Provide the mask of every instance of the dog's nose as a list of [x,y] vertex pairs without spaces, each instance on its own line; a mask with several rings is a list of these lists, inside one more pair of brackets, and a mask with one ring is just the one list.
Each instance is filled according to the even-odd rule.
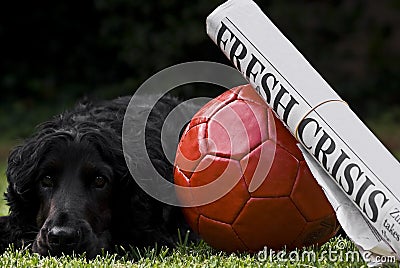
[[55,226],[57,227],[54,227],[49,230],[47,235],[48,243],[51,244],[59,246],[72,245],[76,244],[80,241],[80,237],[81,235],[80,231],[70,227],[61,227]]

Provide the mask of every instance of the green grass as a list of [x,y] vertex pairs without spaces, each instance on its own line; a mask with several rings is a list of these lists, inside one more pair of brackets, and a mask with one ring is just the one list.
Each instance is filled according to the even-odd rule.
[[[0,266],[3,267],[107,267],[177,267],[181,268],[186,267],[286,267],[367,267],[365,262],[361,261],[361,256],[350,241],[342,238],[334,238],[319,249],[314,249],[310,248],[291,252],[275,254],[271,257],[259,253],[253,254],[229,254],[216,251],[207,246],[204,242],[187,246],[182,244],[173,250],[163,248],[157,252],[155,249],[140,250],[131,250],[126,256],[121,256],[106,254],[102,256],[98,256],[92,260],[88,260],[83,256],[41,257],[36,254],[32,254],[25,250],[18,250],[10,248],[2,255],[0,255]],[[393,264],[392,267],[399,267],[398,264]],[[331,252],[330,257],[328,252]]]

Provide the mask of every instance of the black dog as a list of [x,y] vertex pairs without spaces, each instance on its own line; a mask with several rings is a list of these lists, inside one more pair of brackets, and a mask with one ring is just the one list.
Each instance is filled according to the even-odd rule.
[[[163,204],[149,196],[135,183],[126,165],[121,144],[121,132],[123,119],[130,97],[124,97],[112,101],[96,103],[82,102],[72,110],[66,112],[39,126],[37,133],[13,150],[9,156],[7,172],[8,186],[6,198],[10,207],[10,215],[0,219],[0,249],[4,250],[11,242],[17,247],[30,244],[32,251],[44,255],[55,255],[86,252],[86,256],[92,257],[104,250],[113,250],[117,245],[139,247],[159,245],[173,246],[177,241],[179,228],[181,234],[185,234],[188,228],[179,208]],[[143,97],[143,109],[152,109],[146,128],[147,133],[146,140],[149,154],[164,178],[172,182],[173,167],[166,158],[161,147],[160,134],[161,127],[168,113],[180,102],[176,99],[171,97],[163,97],[155,107],[147,107]],[[198,107],[190,107],[192,115]]]

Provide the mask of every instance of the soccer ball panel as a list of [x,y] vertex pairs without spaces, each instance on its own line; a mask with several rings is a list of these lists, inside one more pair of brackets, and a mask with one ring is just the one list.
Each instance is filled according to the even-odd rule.
[[208,145],[205,139],[206,133],[207,124],[199,124],[187,130],[183,135],[178,147],[175,159],[175,167],[180,169],[186,176],[189,179],[196,168],[200,161],[208,151]]
[[246,183],[249,187],[249,191],[250,193],[254,192],[251,184],[257,184],[253,187],[256,187],[265,182],[266,177],[270,170],[273,163],[276,150],[276,143],[270,140],[267,140],[244,157],[240,161],[241,168],[243,172]]
[[291,198],[297,207],[308,221],[313,221],[318,220],[327,216],[327,211],[331,211],[332,215],[335,213],[331,210],[331,205],[325,196],[322,189],[318,184],[314,178],[311,172],[307,166],[305,161],[301,161],[295,184],[294,184],[292,193]]
[[181,209],[185,217],[186,221],[195,233],[199,233],[199,226],[198,228],[200,214],[198,210],[195,208],[187,208],[185,207]]
[[304,158],[302,154],[297,145],[298,143],[296,140],[289,131],[283,124],[275,115],[274,117],[275,128],[276,136],[276,143],[286,150],[296,158],[299,160],[303,160]]
[[233,228],[242,240],[249,248],[252,251],[260,250],[265,246],[277,250],[281,249],[286,245],[292,244],[294,240],[302,231],[306,223],[306,221],[288,197],[282,197],[280,198],[251,198],[242,210],[233,224]]
[[238,99],[246,101],[246,102],[255,103],[263,107],[264,107],[265,110],[269,108],[268,107],[264,100],[262,98],[252,87],[247,86],[243,86],[241,87],[237,87],[241,90],[239,91],[238,92]]
[[215,248],[223,249],[227,252],[245,251],[247,248],[242,242],[238,236],[235,232],[230,224],[223,223],[200,215],[199,224],[199,232],[204,238],[204,240]]
[[223,94],[213,99],[206,104],[194,115],[192,120],[191,121],[188,126],[188,128],[190,128],[198,124],[208,122],[209,119],[218,111],[229,103],[233,101],[237,98],[237,88],[236,90],[232,89],[227,91]]
[[[197,210],[203,215],[212,219],[231,224],[250,196],[247,191],[247,186],[242,177],[239,164],[237,161],[215,156],[207,155],[201,162],[198,167],[199,171],[193,174],[190,180],[190,187],[197,187],[207,185],[213,183],[216,185],[209,190],[201,191],[197,191],[195,196],[193,198],[195,202],[200,202],[207,199],[207,197],[221,195],[223,189],[226,189],[226,194],[214,202],[198,207]],[[238,182],[235,184],[231,184],[236,181]]]
[[[263,182],[258,189],[250,193],[252,197],[274,197],[289,196],[292,191],[292,188],[295,182],[297,172],[298,172],[298,160],[288,152],[280,147],[270,142],[266,142],[248,155],[249,158],[247,166],[244,172],[244,176],[249,186],[251,180],[258,179],[259,176],[264,176]],[[267,172],[263,174],[263,164],[267,168],[268,161],[272,161],[272,164]],[[261,168],[261,172],[255,173],[256,168]],[[240,163],[244,163],[245,157]],[[268,154],[274,151],[273,155]]]
[[301,248],[305,246],[318,245],[322,245],[327,241],[327,237],[333,237],[337,231],[339,226],[336,218],[334,214],[327,216],[322,219],[310,222],[307,222],[305,227],[302,232],[292,244],[290,247],[293,248]]
[[215,145],[213,153],[236,159],[240,159],[251,150],[259,145],[260,143],[268,138],[267,115],[265,108],[257,104],[236,100],[223,107],[212,116],[209,121],[208,124],[207,136]]

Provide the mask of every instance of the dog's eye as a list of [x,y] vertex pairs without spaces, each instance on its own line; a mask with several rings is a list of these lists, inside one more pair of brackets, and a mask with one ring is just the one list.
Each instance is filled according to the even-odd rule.
[[49,188],[54,186],[54,178],[52,176],[48,175],[44,176],[43,176],[40,181],[41,186],[45,188]]
[[103,188],[106,184],[108,182],[106,177],[102,176],[98,175],[100,176],[96,176],[93,182],[94,186],[94,187],[99,188]]

